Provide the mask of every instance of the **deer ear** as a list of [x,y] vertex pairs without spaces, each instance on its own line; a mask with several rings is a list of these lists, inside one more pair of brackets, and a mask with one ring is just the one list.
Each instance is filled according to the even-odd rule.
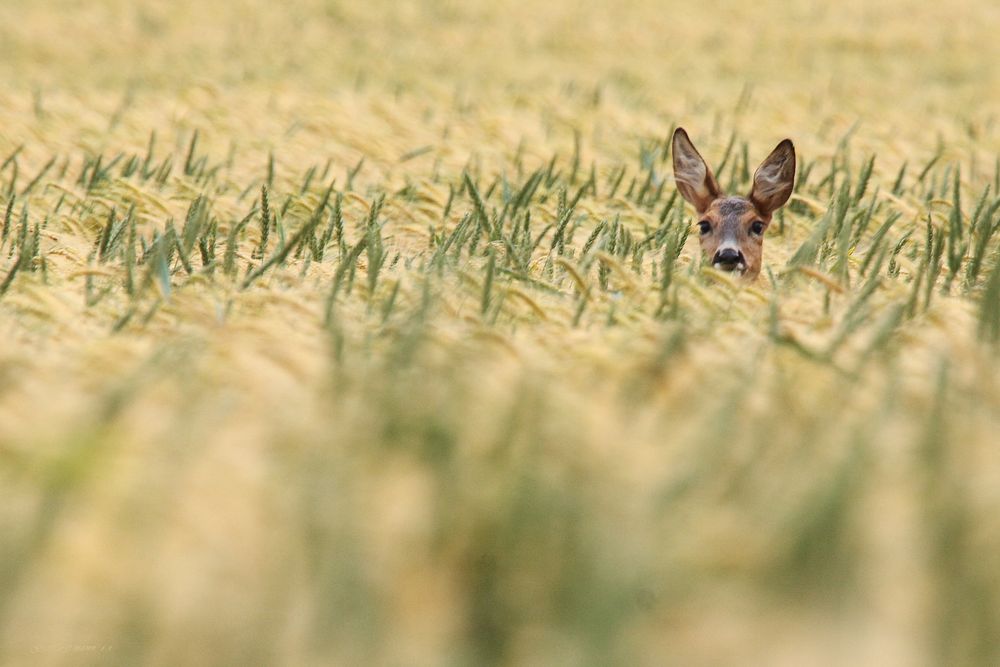
[[690,140],[684,128],[677,128],[673,134],[672,145],[672,150],[674,174],[677,188],[681,195],[696,208],[699,213],[703,213],[715,199],[721,195],[721,190],[713,174]]
[[788,139],[784,139],[759,166],[754,175],[752,191],[748,197],[762,215],[769,216],[776,210],[785,204],[792,192],[796,166],[796,158],[793,143]]

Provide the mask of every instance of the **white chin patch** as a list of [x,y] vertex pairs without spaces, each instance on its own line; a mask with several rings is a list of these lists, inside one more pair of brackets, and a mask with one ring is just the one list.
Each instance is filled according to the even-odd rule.
[[[742,274],[746,272],[747,268],[746,264],[741,262],[733,269],[728,269],[729,272]],[[722,271],[728,271],[719,263],[717,262],[713,264],[713,268]]]

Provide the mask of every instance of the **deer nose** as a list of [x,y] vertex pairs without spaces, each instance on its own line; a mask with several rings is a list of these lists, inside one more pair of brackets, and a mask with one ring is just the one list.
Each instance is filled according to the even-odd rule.
[[718,251],[714,258],[713,263],[718,268],[729,271],[736,269],[740,265],[745,263],[741,252],[733,248],[726,248]]

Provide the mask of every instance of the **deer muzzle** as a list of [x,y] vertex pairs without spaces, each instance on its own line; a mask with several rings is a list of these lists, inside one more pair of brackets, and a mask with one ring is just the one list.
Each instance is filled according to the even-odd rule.
[[736,248],[730,247],[725,247],[718,250],[713,259],[713,264],[714,268],[726,271],[737,271],[742,272],[746,270],[746,262],[742,252]]

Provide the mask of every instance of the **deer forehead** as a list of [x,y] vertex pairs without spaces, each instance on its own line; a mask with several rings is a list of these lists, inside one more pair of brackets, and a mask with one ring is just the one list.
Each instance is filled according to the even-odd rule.
[[734,232],[750,219],[758,217],[758,213],[750,201],[742,197],[731,196],[719,199],[712,203],[707,213],[719,225],[726,231]]
[[722,218],[741,217],[753,208],[751,203],[746,199],[741,197],[731,196],[720,199],[713,204]]

